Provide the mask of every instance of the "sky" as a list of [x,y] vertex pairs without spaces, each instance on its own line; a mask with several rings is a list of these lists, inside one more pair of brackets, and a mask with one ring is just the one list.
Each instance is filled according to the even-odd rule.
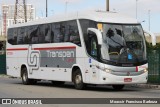
[[[48,16],[51,16],[62,13],[61,14],[65,13],[66,7],[66,1],[67,3],[67,12],[88,11],[86,10],[105,10],[106,8],[106,0],[48,0]],[[160,0],[137,0],[137,18],[139,22],[141,22],[144,29],[149,30],[149,16],[148,12],[150,9],[150,23],[151,21],[150,28],[151,32],[156,33],[160,33]],[[110,0],[110,11],[112,11],[128,15],[132,17],[136,18],[136,0]],[[46,0],[27,0],[25,1],[29,4],[33,4],[33,5],[36,9],[36,15],[39,17],[45,17],[45,4]],[[0,0],[0,5],[5,4],[14,4],[16,0]],[[1,11],[0,14],[1,16]]]

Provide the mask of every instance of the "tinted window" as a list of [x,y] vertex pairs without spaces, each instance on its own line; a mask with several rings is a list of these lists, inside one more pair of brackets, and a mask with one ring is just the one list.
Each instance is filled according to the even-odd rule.
[[51,43],[53,39],[52,37],[54,37],[54,33],[52,31],[51,24],[46,24],[45,27],[45,41],[43,42],[47,43]]
[[31,27],[25,27],[24,39],[23,37],[24,41],[23,40],[24,44],[29,44],[30,43],[29,36],[30,38],[29,32],[29,28]]
[[17,40],[17,44],[24,44],[24,39],[25,31],[25,27],[21,27],[23,28],[19,28],[17,29],[18,35]]
[[[71,42],[79,46],[81,46],[80,38],[77,24],[76,20],[74,21],[63,22],[57,23],[48,24],[38,25],[28,26],[19,28],[9,29],[8,32],[8,39],[9,43],[14,44],[32,44],[49,43],[58,43],[67,42]],[[18,33],[18,37],[17,39],[17,35]]]
[[38,25],[37,32],[36,31],[38,38],[38,43],[45,43],[45,25]]
[[8,30],[8,43],[13,44],[11,45],[16,45],[17,43],[17,28],[12,29],[14,28],[12,28]]
[[13,44],[14,39],[13,38],[13,29],[8,29],[8,38],[7,36],[8,40],[8,43]]
[[56,24],[52,24],[53,29],[52,27],[54,34],[54,43],[59,43],[64,41],[64,34],[65,30],[64,32],[65,26],[62,25],[62,23],[54,23]]
[[37,44],[38,42],[38,35],[37,34],[38,30],[38,26],[30,26],[28,30],[29,39],[31,44]]
[[90,20],[82,19],[80,20],[81,28],[83,33],[84,41],[85,39],[85,44],[89,43],[88,42],[88,38],[89,39],[87,35],[87,29],[90,28],[97,28],[96,22]]
[[65,38],[65,40],[73,43],[79,46],[81,46],[80,35],[79,37],[79,32],[78,28],[77,23],[76,21],[68,21],[66,24],[67,32]]

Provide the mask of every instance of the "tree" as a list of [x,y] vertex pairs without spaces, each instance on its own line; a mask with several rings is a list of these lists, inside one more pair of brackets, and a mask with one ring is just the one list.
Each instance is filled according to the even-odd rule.
[[0,42],[0,50],[4,49],[3,48],[3,44],[4,43]]

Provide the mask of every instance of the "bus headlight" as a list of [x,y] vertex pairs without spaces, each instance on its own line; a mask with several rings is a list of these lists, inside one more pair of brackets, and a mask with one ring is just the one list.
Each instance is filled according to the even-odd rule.
[[107,73],[111,73],[113,71],[107,68],[103,68],[99,66],[96,66],[97,68]]
[[106,68],[103,70],[107,73],[111,73],[112,70]]
[[148,72],[148,68],[147,68],[143,70],[144,73]]

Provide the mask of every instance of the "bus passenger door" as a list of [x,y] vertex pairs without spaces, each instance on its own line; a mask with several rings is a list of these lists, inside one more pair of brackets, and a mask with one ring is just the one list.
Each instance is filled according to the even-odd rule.
[[97,66],[99,66],[98,59],[98,42],[96,33],[95,33],[91,31],[88,32],[88,37],[87,50],[90,57],[89,60],[89,76],[88,74],[90,83],[96,83],[96,82],[98,79],[98,74],[99,76]]

